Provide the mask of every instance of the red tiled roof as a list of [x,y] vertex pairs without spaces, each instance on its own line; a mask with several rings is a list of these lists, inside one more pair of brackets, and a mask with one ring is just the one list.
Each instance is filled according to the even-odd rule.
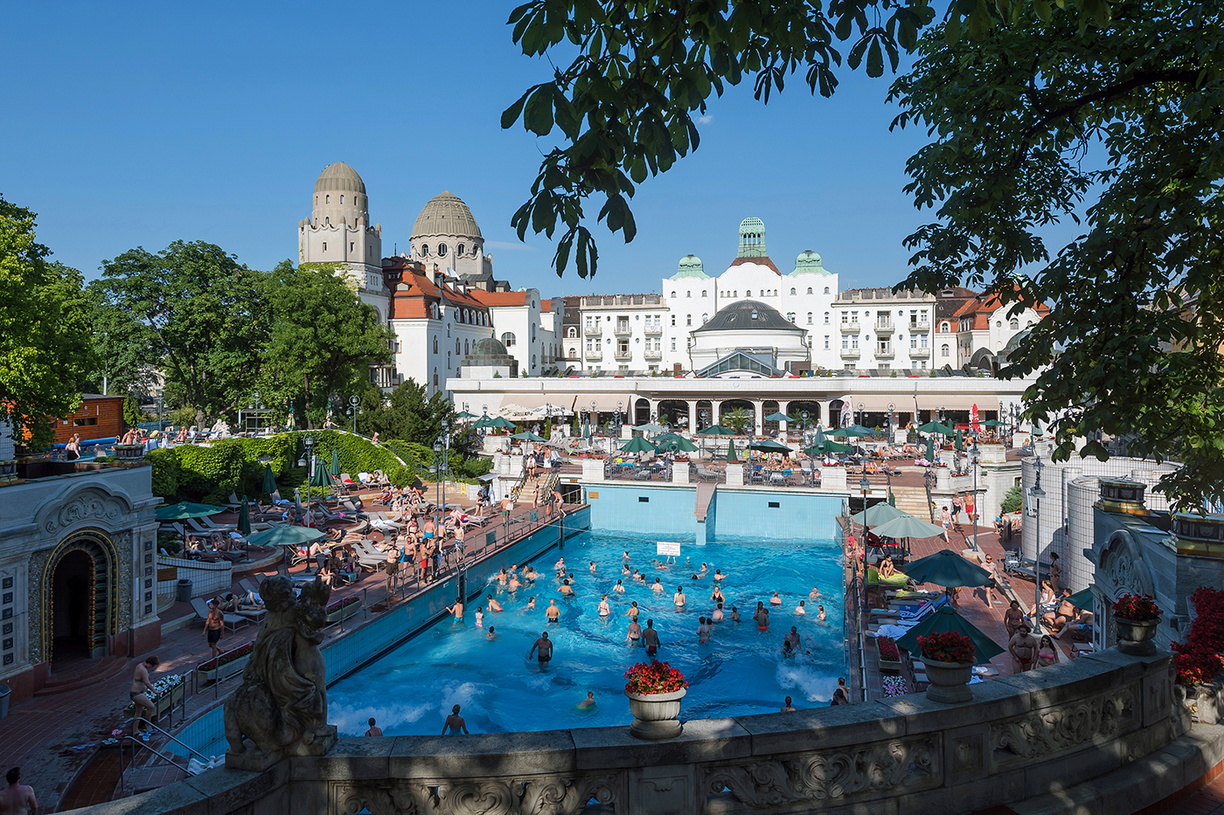
[[749,257],[751,258],[737,257],[730,265],[732,267],[749,263],[753,263],[767,267],[780,276],[783,275],[769,257],[764,257]]
[[486,306],[518,306],[525,305],[527,298],[527,292],[489,292],[481,290],[475,290],[470,293],[481,303]]
[[425,319],[430,317],[430,306],[435,303],[442,303],[469,308],[483,313],[487,312],[486,306],[473,296],[472,292],[464,293],[446,284],[439,285],[423,272],[421,264],[394,257],[389,267],[401,273],[401,281],[395,285],[391,305],[390,319]]

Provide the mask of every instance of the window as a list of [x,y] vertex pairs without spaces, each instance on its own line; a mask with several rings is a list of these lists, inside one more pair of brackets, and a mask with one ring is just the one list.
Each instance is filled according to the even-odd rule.
[[569,359],[577,359],[578,355],[578,350],[575,348],[570,348],[568,353]]
[[433,341],[433,353],[436,354],[439,352],[439,342],[436,336]]
[[830,293],[830,288],[826,286],[823,291],[824,295],[829,295]]
[[692,315],[686,315],[686,325],[691,327],[692,323]]
[[90,426],[97,425],[98,421],[97,417],[86,417],[82,418],[75,418],[73,421],[73,427]]
[[1002,327],[1002,322],[1003,321],[1000,320],[996,321],[996,328],[1001,329]]
[[807,312],[807,325],[814,325],[814,314],[811,312]]
[[501,337],[501,341],[504,346],[508,348],[515,346],[516,339],[514,334],[510,332],[505,332]]
[[878,368],[881,370],[891,370],[891,363],[878,363]]
[[677,295],[676,290],[675,292],[674,290],[669,293],[669,297],[674,299]]
[[830,337],[826,334],[823,338],[823,346],[824,350],[830,350]]
[[749,297],[749,299],[752,295],[751,290],[746,290],[746,292],[745,297]]
[[343,205],[344,203],[344,197],[342,194],[340,197],[340,204]]
[[456,337],[455,344],[455,353],[458,354],[460,353],[460,340]]
[[793,287],[790,290],[790,295],[792,296],[796,296],[797,294],[797,289]]
[[355,251],[355,244],[354,242],[350,242],[349,247],[349,252],[351,253]]
[[702,319],[701,321],[704,326],[708,320],[708,313],[703,313],[702,315]]
[[947,320],[940,323],[939,331],[945,333],[950,331],[950,324]]
[[670,320],[670,326],[675,327],[677,323],[676,322],[676,315],[672,314]]
[[439,385],[439,379],[436,367],[433,374],[433,386],[436,387]]
[[567,338],[576,338],[578,334],[576,327],[571,326],[567,328],[567,332],[566,334]]
[[422,244],[421,249],[421,254],[424,256],[428,256],[430,252],[428,244]]
[[942,357],[948,357],[950,354],[950,346],[946,343],[941,345],[940,353]]
[[812,287],[808,287],[805,294],[812,295],[814,292]]
[[1012,318],[1009,322],[1009,328],[1012,330],[1019,330],[1019,320],[1016,318]]
[[322,246],[322,251],[325,252],[327,251],[327,243],[323,241]]
[[670,341],[670,349],[673,353],[674,352],[676,351],[676,341],[673,337]]
[[701,293],[701,297],[703,298],[707,297],[707,292],[706,290],[702,290]]
[[787,320],[794,323],[797,315],[793,312],[788,312],[787,316]]
[[465,245],[461,243],[457,245],[455,252],[456,252],[456,256],[460,256],[464,254]]
[[447,253],[447,245],[444,243],[440,243],[437,248],[437,253],[439,257],[445,257]]
[[329,194],[325,196],[325,202],[326,204],[330,204],[330,194]]

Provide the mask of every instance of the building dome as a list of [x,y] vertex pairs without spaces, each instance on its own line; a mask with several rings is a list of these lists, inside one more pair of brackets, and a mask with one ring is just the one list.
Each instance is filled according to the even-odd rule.
[[671,277],[673,280],[682,278],[691,277],[704,279],[709,277],[704,271],[703,264],[700,258],[692,254],[688,254],[679,260],[677,273]]
[[473,345],[469,354],[469,358],[484,358],[503,357],[508,354],[507,350],[504,344],[495,338],[489,337],[480,339]]
[[692,333],[733,330],[738,331],[750,330],[771,331],[804,331],[786,319],[774,308],[762,302],[753,300],[739,300],[719,310],[702,326],[696,329]]
[[360,175],[349,165],[341,160],[327,166],[321,173],[315,183],[314,192],[354,192],[366,195],[366,188]]
[[806,250],[798,255],[795,268],[792,274],[802,274],[806,273],[825,274],[829,274],[823,267],[822,257],[817,253],[811,250]]
[[468,206],[458,197],[448,191],[444,191],[430,200],[421,211],[413,226],[412,237],[431,235],[438,235],[469,238],[482,240],[483,236]]

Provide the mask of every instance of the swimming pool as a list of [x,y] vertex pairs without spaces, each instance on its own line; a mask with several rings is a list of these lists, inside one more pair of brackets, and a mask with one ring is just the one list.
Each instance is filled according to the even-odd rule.
[[[441,620],[373,663],[329,688],[329,718],[344,735],[361,735],[374,716],[386,735],[437,735],[452,704],[459,704],[471,732],[530,731],[625,724],[630,719],[623,693],[623,671],[647,655],[626,643],[629,620],[623,616],[633,600],[639,604],[641,626],[651,617],[663,643],[658,658],[683,671],[690,684],[681,719],[697,719],[778,711],[788,694],[798,708],[827,705],[844,666],[840,549],[833,540],[771,542],[733,538],[699,546],[683,542],[677,564],[665,569],[655,568],[656,540],[595,531],[577,535],[533,562],[541,578],[513,593],[494,581],[468,606],[464,621]],[[721,570],[727,620],[716,625],[709,643],[697,642],[698,617],[711,614],[714,570]],[[555,644],[554,658],[545,673],[526,655],[545,629]],[[574,576],[575,598],[563,601],[552,566],[561,555]],[[793,624],[802,637],[802,654],[784,658],[781,641]],[[769,629],[761,632],[751,617],[758,601],[771,608]],[[621,576],[622,556],[627,550],[630,566],[646,575],[646,585]],[[553,597],[562,611],[559,624],[547,625],[544,610]],[[684,586],[688,604],[679,612],[672,598],[678,585]],[[575,709],[590,690],[596,695],[594,710]],[[597,604],[606,592],[612,615],[600,618]],[[490,614],[484,594],[492,594],[505,611]],[[477,629],[473,613],[484,605],[483,627]],[[658,576],[665,587],[660,594],[648,588]],[[742,613],[740,623],[730,621],[732,604]],[[625,594],[611,591],[618,579],[624,580]],[[817,604],[824,604],[827,620],[817,620]],[[806,616],[794,612],[802,599],[808,607]],[[783,604],[769,606],[772,593],[778,592]],[[821,589],[821,599],[808,598],[813,586]],[[693,580],[703,561],[709,571]],[[534,611],[526,608],[530,597],[537,598]],[[491,625],[497,637],[486,638]]]

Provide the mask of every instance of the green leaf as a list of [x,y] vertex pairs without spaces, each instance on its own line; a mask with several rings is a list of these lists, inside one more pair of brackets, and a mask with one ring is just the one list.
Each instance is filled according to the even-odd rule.
[[532,90],[528,90],[514,103],[503,112],[501,116],[501,128],[506,129],[511,128],[520,115],[527,97],[531,94]]
[[539,136],[546,136],[553,128],[553,95],[550,90],[551,85],[538,85],[530,94],[525,105],[523,117],[525,128]]

